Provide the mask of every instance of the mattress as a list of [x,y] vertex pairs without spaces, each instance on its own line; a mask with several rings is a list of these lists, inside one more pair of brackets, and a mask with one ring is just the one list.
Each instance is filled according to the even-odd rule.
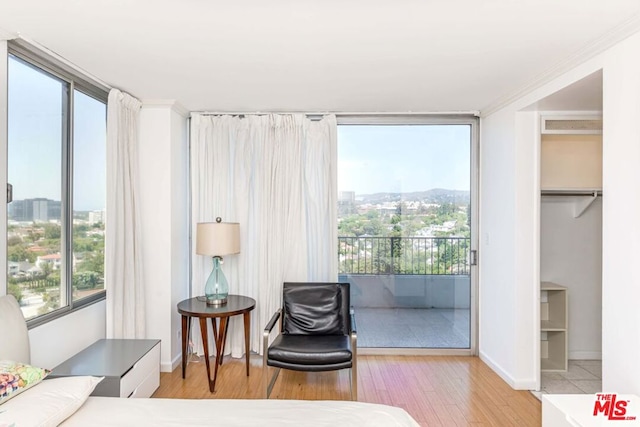
[[100,397],[89,397],[83,405],[61,425],[65,427],[84,426],[183,426],[309,426],[329,426],[333,427],[346,426],[414,427],[419,425],[403,409],[385,405],[346,401],[260,400],[177,399],[131,399]]

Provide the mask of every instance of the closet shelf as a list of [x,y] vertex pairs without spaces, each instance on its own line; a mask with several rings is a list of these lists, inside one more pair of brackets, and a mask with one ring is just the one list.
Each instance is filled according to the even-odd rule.
[[567,325],[560,321],[558,321],[541,320],[541,331],[566,331],[567,327],[565,326]]
[[566,371],[568,368],[568,311],[567,288],[552,282],[541,282],[540,287],[541,294],[540,299],[540,325],[541,345],[540,349],[541,365],[541,371]]
[[574,204],[574,218],[579,218],[591,205],[598,197],[602,196],[602,189],[543,189],[541,192],[541,196],[553,196],[574,197],[578,197]]

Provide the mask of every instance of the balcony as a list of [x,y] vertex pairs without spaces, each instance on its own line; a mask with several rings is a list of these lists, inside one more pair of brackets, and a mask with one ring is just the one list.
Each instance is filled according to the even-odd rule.
[[339,237],[339,280],[352,283],[351,302],[357,313],[359,347],[444,348],[469,348],[470,302],[469,248],[471,239],[462,237]]

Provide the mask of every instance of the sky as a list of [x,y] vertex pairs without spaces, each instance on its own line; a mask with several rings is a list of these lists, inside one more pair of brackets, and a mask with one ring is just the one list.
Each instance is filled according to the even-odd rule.
[[338,130],[338,191],[355,191],[356,195],[383,192],[406,192],[423,191],[435,188],[470,191],[470,169],[471,125],[339,125]]
[[[9,65],[9,99],[8,160],[8,182],[12,184],[14,200],[42,197],[54,200],[61,200],[62,160],[62,102],[68,89],[66,83],[33,68],[10,56]],[[106,202],[106,105],[76,90],[74,94],[74,185],[73,190],[74,210],[104,210]]]

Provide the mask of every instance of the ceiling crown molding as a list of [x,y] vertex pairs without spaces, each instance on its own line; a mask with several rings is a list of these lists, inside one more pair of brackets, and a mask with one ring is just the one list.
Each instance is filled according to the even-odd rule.
[[169,108],[184,117],[189,117],[191,112],[187,109],[175,99],[142,99],[143,108]]
[[640,31],[640,14],[636,14],[624,22],[602,36],[594,40],[573,54],[567,57],[517,90],[506,96],[499,98],[480,110],[481,117],[486,117],[496,112],[539,88],[598,55],[620,42]]
[[15,33],[13,33],[0,28],[0,40],[11,40],[16,38],[19,36]]

